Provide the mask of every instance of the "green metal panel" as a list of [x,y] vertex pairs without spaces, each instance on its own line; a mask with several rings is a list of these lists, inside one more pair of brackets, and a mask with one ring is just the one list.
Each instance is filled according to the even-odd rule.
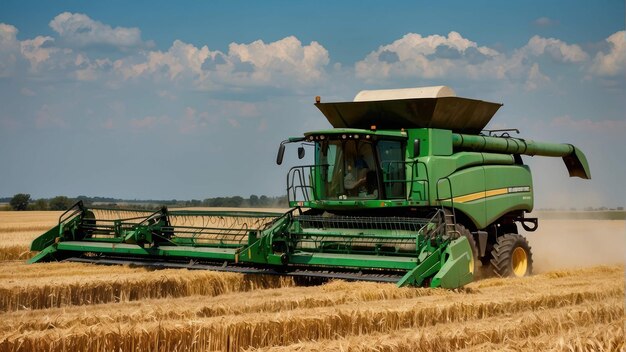
[[525,165],[514,165],[506,167],[487,165],[484,167],[487,193],[486,202],[486,218],[484,223],[478,228],[484,228],[505,214],[515,210],[523,210],[529,212],[533,210],[533,199],[532,176],[529,167]]
[[296,253],[289,256],[289,263],[293,264],[306,265],[343,267],[364,268],[372,268],[389,269],[406,270],[414,268],[417,262],[417,258],[401,257],[393,257],[369,255],[336,254],[330,253],[306,253]]
[[431,287],[456,288],[471,282],[473,279],[473,275],[469,270],[472,252],[468,241],[466,237],[461,237],[451,242],[445,249],[443,257],[447,257],[446,261],[431,281]]
[[409,147],[410,149],[414,139],[419,139],[420,143],[420,157],[429,156],[448,156],[452,154],[452,133],[450,130],[432,129],[412,129],[408,131],[409,139]]
[[485,179],[483,166],[475,166],[455,172],[446,178],[442,178],[437,184],[438,190],[438,195],[441,200],[441,204],[451,207],[453,206],[467,215],[475,224],[480,225],[485,224],[485,200],[484,196],[485,188]]
[[442,250],[440,247],[426,257],[416,266],[405,274],[397,283],[397,287],[414,286],[420,286],[428,278],[434,275],[440,270],[442,258],[441,259]]
[[431,141],[430,143],[431,147],[430,154],[437,156],[448,156],[452,155],[452,143],[451,139],[452,133],[450,130],[430,129],[429,132]]
[[34,251],[42,251],[47,247],[53,244],[56,238],[60,236],[60,230],[61,226],[62,225],[58,224],[43,234],[34,239],[29,250]]
[[235,261],[236,249],[216,248],[204,248],[181,246],[162,246],[157,248],[147,247],[145,248],[135,244],[98,242],[78,241],[68,241],[57,243],[56,251],[64,251],[82,253],[90,252],[117,255],[146,256],[153,257],[180,257],[204,259]]

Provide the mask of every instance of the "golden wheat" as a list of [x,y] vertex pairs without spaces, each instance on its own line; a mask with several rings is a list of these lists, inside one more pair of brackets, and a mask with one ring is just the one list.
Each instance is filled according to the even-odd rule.
[[32,241],[38,236],[42,234],[57,224],[59,216],[62,212],[26,211],[15,212],[13,211],[0,211],[0,261],[27,259],[31,258],[35,254],[29,252],[29,248]]
[[443,297],[455,294],[449,291],[436,289],[398,289],[389,284],[355,283],[353,287],[343,282],[333,282],[319,288],[303,287],[286,287],[278,289],[248,291],[243,301],[239,292],[234,292],[212,297],[202,296],[194,296],[168,299],[166,303],[158,299],[145,299],[138,301],[120,302],[112,312],[108,304],[47,309],[43,316],[39,310],[19,311],[5,314],[6,320],[0,322],[0,331],[5,331],[16,325],[23,329],[46,329],[52,322],[56,328],[64,328],[76,324],[92,325],[104,322],[149,321],[194,319],[232,315],[268,313],[284,311],[362,303],[382,300],[411,299],[432,295]]
[[29,246],[17,245],[13,245],[11,246],[0,246],[0,261],[24,260],[28,259],[32,257],[37,253],[31,252]]
[[545,309],[540,312],[528,311],[519,312],[512,317],[506,315],[485,319],[474,320],[467,322],[444,322],[428,327],[404,329],[393,331],[389,333],[378,333],[363,335],[351,335],[330,340],[320,340],[296,343],[291,345],[256,349],[258,351],[305,351],[309,352],[331,350],[356,351],[414,351],[418,350],[439,351],[447,351],[463,349],[472,350],[526,350],[531,351],[544,350],[564,342],[555,337],[562,337],[574,331],[580,333],[586,330],[598,332],[608,329],[608,333],[595,335],[595,341],[602,346],[623,346],[623,335],[611,329],[623,316],[623,306],[619,305],[619,299],[615,297],[605,302],[590,302],[579,305]]
[[[418,335],[418,347],[444,351],[452,346],[463,347],[476,343],[475,335],[484,339],[480,342],[501,341],[512,335],[522,339],[543,332],[554,334],[582,324],[606,324],[623,317],[623,306],[616,305],[618,298],[607,299],[606,294],[589,301],[558,301],[549,296],[539,305],[540,315],[517,303],[499,304],[496,310],[470,305],[452,305],[446,308],[422,309],[359,309],[353,306],[351,310],[299,310],[262,316],[249,315],[202,319],[169,320],[165,323],[126,322],[118,324],[101,324],[89,326],[76,325],[69,328],[34,331],[5,337],[0,345],[0,350],[58,350],[61,346],[65,349],[95,350],[103,346],[128,350],[139,344],[151,350],[229,350],[236,351],[244,348],[283,345],[288,345],[301,341],[315,341],[395,331],[410,328],[415,332],[447,324],[458,324],[466,326],[480,325],[479,321],[488,322],[488,317],[496,318],[496,322],[483,331],[477,329],[474,333],[458,334],[458,326],[453,328],[449,338],[442,340],[441,333]],[[425,336],[440,336],[436,340],[430,339],[430,343],[420,340]],[[521,318],[520,322],[512,322],[508,314],[513,314]],[[557,318],[552,317],[552,310],[558,311]],[[499,323],[497,319],[508,321],[508,325]],[[572,308],[573,303],[579,306]]]
[[[604,311],[594,312],[587,307],[600,306],[605,302],[616,310],[609,311],[611,317],[623,316],[623,307],[613,302],[621,302],[624,292],[623,281],[618,280],[602,287],[589,283],[585,291],[575,286],[561,286],[553,292],[543,290],[528,297],[502,295],[494,297],[493,292],[450,292],[448,297],[422,295],[417,302],[414,298],[382,299],[366,305],[357,300],[328,307],[286,309],[280,303],[276,305],[276,313],[250,313],[206,318],[190,316],[173,319],[119,321],[107,315],[96,323],[68,325],[59,328],[19,333],[4,338],[5,343],[14,347],[18,345],[54,350],[62,345],[45,345],[46,341],[63,341],[62,346],[78,346],[86,343],[83,349],[92,349],[110,345],[108,341],[115,340],[124,350],[137,343],[156,350],[197,349],[238,350],[242,348],[287,345],[301,341],[313,341],[358,335],[364,335],[395,331],[408,328],[421,329],[442,324],[461,323],[520,315],[553,309],[583,305],[583,310],[602,316]],[[397,290],[389,285],[382,285],[392,291]],[[83,333],[87,330],[91,331],[87,338]],[[152,345],[153,341],[160,341],[158,346]],[[312,290],[324,291],[323,287]],[[28,340],[37,335],[36,340]]]
[[[38,309],[71,305],[97,304],[110,302],[131,301],[148,298],[180,297],[194,295],[213,296],[234,291],[238,292],[264,288],[289,286],[293,284],[292,279],[276,276],[255,275],[251,276],[232,273],[223,273],[206,271],[168,270],[148,271],[142,268],[128,269],[131,273],[115,274],[117,267],[113,267],[109,270],[102,266],[97,266],[99,273],[91,275],[87,281],[83,275],[64,276],[46,279],[33,278],[19,279],[19,273],[12,275],[12,279],[4,280],[0,286],[0,311],[8,311],[22,309]],[[40,265],[31,265],[26,267],[36,267]],[[97,267],[94,265],[86,265],[86,267]]]

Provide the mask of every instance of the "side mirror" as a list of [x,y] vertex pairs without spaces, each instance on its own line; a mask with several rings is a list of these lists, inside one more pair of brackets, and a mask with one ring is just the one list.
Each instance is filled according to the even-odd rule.
[[279,148],[276,161],[277,164],[280,165],[282,164],[285,150],[285,141],[284,141],[280,144]]
[[414,139],[413,146],[413,156],[414,158],[419,156],[420,152],[420,140],[418,139]]
[[302,146],[301,145],[298,149],[298,158],[301,159],[305,156],[305,148]]

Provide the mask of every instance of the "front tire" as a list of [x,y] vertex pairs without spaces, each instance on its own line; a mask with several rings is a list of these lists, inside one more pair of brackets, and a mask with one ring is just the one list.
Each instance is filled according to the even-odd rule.
[[520,277],[532,275],[532,266],[533,262],[531,248],[524,236],[517,234],[505,234],[497,238],[491,253],[492,258],[491,263],[495,273],[501,277]]

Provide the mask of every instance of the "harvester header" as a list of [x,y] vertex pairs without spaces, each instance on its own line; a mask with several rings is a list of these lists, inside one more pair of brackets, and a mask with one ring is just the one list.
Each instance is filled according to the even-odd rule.
[[512,137],[504,130],[498,135],[484,129],[502,104],[458,97],[448,86],[362,91],[350,102],[315,103],[334,128],[285,139],[280,145],[276,163],[281,164],[287,143],[301,143],[297,156],[304,157],[306,147],[313,146],[313,164],[292,167],[287,173],[287,193],[291,209],[284,213],[193,211],[161,209],[155,212],[90,207],[78,202],[60,217],[58,225],[35,240],[30,249],[40,252],[31,263],[60,260],[109,264],[131,263],[140,265],[282,275],[292,276],[298,281],[308,282],[333,278],[393,282],[400,286],[411,285],[454,288],[471,282],[478,268],[503,276],[524,276],[532,273],[532,254],[528,242],[518,231],[518,224],[528,231],[537,229],[538,219],[526,216],[532,211],[534,199],[531,172],[521,157],[537,155],[563,158],[571,176],[591,178],[585,155],[574,145],[538,142]]

